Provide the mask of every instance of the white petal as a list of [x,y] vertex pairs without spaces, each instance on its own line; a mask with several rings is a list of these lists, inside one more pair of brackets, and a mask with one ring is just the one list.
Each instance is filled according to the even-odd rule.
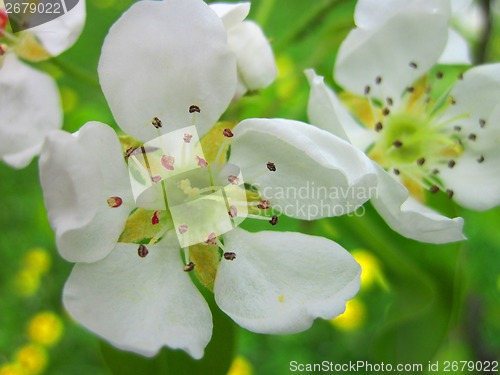
[[7,54],[3,67],[0,72],[0,158],[12,166],[18,168],[24,167],[40,152],[46,135],[50,132],[62,126],[62,115],[60,99],[57,86],[51,77],[35,70],[20,61],[12,54]]
[[[354,210],[369,199],[377,179],[371,162],[366,155],[345,141],[325,131],[308,124],[284,119],[248,119],[235,126],[230,161],[240,167],[245,181],[258,188],[263,198],[269,200],[273,208],[289,216],[309,220],[318,218],[342,215]],[[267,169],[267,162],[274,162],[277,170],[273,173]]]
[[336,243],[321,237],[317,237],[291,232],[261,232],[252,234],[238,228],[224,235],[225,246],[237,256],[233,261],[222,260],[217,271],[214,290],[216,301],[220,308],[230,316],[236,323],[253,332],[279,334],[300,332],[309,328],[315,318],[331,319],[345,311],[345,302],[357,293],[360,283],[360,267],[349,253]]
[[41,42],[44,47],[50,55],[55,56],[70,48],[76,41],[79,37],[84,27],[86,15],[85,0],[79,0],[76,6],[63,15],[51,21],[28,30],[28,32],[32,32]]
[[[136,3],[123,15],[111,29],[104,43],[99,64],[99,77],[105,95],[118,125],[125,131],[141,141],[148,141],[160,135],[150,121],[157,116],[163,123],[162,133],[189,126],[194,122],[198,129],[200,136],[214,124],[227,107],[235,92],[237,76],[235,59],[227,44],[227,36],[222,22],[210,8],[200,0],[170,0],[168,1],[144,1]],[[202,111],[198,114],[189,114],[190,105],[197,105]]]
[[390,227],[397,232],[408,238],[423,242],[439,244],[460,241],[466,239],[462,233],[463,225],[463,218],[457,218],[451,219],[441,215],[425,206],[409,196],[407,189],[379,166],[377,166],[379,173],[379,177],[378,194],[372,198],[372,204]]
[[457,13],[464,12],[472,5],[473,1],[474,0],[450,0],[451,4],[452,12],[453,14]]
[[228,42],[230,47],[236,55],[239,75],[243,84],[250,90],[255,90],[264,88],[274,81],[277,75],[277,69],[273,53],[269,43],[261,28],[255,23],[251,21],[246,21],[233,27],[228,30]]
[[389,19],[403,8],[408,5],[409,1],[407,0],[358,0],[356,4],[355,12],[354,16],[356,25],[361,28],[370,29],[376,28],[381,26]]
[[339,137],[352,143],[361,150],[364,150],[375,141],[376,136],[374,132],[367,129],[359,125],[352,117],[341,103],[334,92],[330,88],[325,85],[323,77],[315,74],[314,70],[308,68],[305,73],[309,81],[311,89],[308,105],[308,118],[311,123]]
[[[390,97],[397,101],[405,88],[434,64],[441,54],[446,44],[448,36],[448,23],[450,15],[450,6],[448,0],[420,0],[409,1],[390,18],[376,28],[358,28],[352,31],[341,45],[337,58],[334,75],[337,82],[349,91],[362,95],[367,84],[372,87],[372,94],[380,98],[385,97]],[[377,77],[381,77],[382,81],[379,85],[374,84]],[[417,69],[410,67],[410,62],[417,63]]]
[[[440,176],[447,187],[454,191],[454,199],[463,206],[469,208],[477,210],[486,210],[498,206],[500,202],[500,128],[500,103],[487,120],[487,125],[478,132],[479,135],[474,148],[469,147],[456,162],[455,168],[451,169],[445,168],[441,170]],[[479,163],[480,158],[484,158],[483,162]]]
[[240,3],[214,3],[210,4],[210,8],[220,17],[226,29],[229,30],[231,27],[239,25],[247,17],[250,10],[250,2],[242,2]]
[[155,355],[163,345],[184,350],[197,359],[203,356],[204,349],[211,337],[212,324],[210,311],[207,304],[184,270],[175,234],[166,238],[156,245],[148,247],[149,253],[144,259],[137,255],[137,245],[127,244],[118,244],[108,257],[101,261],[91,264],[77,264],[65,286],[63,298],[65,307],[76,320],[120,349],[135,352],[149,357]]
[[[62,131],[52,133],[44,146],[40,160],[40,173],[45,202],[50,223],[56,234],[56,239],[59,251],[66,260],[77,262],[92,262],[105,258],[114,247],[123,229],[128,215],[133,207],[133,201],[126,167],[120,145],[114,132],[110,127],[99,123],[87,123],[78,133],[78,138]],[[123,201],[121,206],[112,209],[106,201],[111,197],[120,197]]]
[[449,29],[448,41],[446,46],[441,56],[438,61],[438,63],[443,64],[472,64],[471,52],[467,41],[458,33],[452,29]]

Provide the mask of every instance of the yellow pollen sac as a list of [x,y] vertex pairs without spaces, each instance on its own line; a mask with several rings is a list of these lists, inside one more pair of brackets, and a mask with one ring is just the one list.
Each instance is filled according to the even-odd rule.
[[28,326],[28,334],[31,340],[36,343],[47,346],[51,346],[60,340],[63,332],[63,324],[60,318],[55,314],[51,312],[43,312],[36,315],[30,322]]

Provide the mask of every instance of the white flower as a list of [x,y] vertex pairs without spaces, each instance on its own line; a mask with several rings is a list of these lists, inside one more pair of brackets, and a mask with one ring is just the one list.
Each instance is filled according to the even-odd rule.
[[[311,123],[351,141],[378,163],[379,177],[379,194],[371,200],[375,207],[393,229],[410,238],[433,243],[443,243],[463,239],[461,218],[449,219],[440,215],[421,204],[425,190],[435,193],[441,190],[465,207],[482,210],[494,207],[500,203],[499,164],[498,146],[500,141],[498,125],[500,84],[498,64],[475,67],[459,77],[451,92],[436,93],[443,73],[438,71],[425,75],[438,59],[446,45],[450,12],[449,1],[366,1],[358,2],[356,13],[358,27],[350,33],[340,48],[335,68],[335,79],[347,90],[351,92],[351,108],[358,108],[352,114],[313,72],[307,72],[311,85],[311,94],[308,111]],[[388,17],[382,10],[390,5],[395,7]],[[363,27],[367,21],[371,24],[369,28]]]
[[0,152],[0,158],[12,167],[19,168],[25,167],[41,150],[46,134],[55,129],[61,128],[63,119],[59,94],[55,81],[48,75],[34,69],[22,62],[19,58],[31,61],[39,61],[59,54],[72,46],[82,31],[85,18],[85,1],[81,0],[75,7],[60,17],[49,22],[15,34],[11,34],[5,30],[7,23],[7,16],[3,2],[0,3]]
[[[212,163],[197,147],[197,133],[205,134],[224,111],[234,95],[237,78],[235,58],[226,42],[226,32],[220,18],[201,0],[141,1],[132,6],[112,28],[104,44],[99,67],[101,84],[117,122],[122,128],[146,143],[125,150],[128,167],[114,131],[106,125],[89,122],[75,136],[59,131],[49,135],[40,158],[41,181],[50,222],[55,231],[58,248],[63,257],[77,263],[65,287],[64,304],[75,319],[120,348],[152,357],[163,345],[182,349],[199,359],[211,337],[212,323],[208,306],[186,272],[214,271],[213,288],[217,305],[237,323],[250,330],[263,333],[292,333],[307,329],[317,317],[328,319],[340,314],[359,287],[359,266],[348,252],[332,241],[297,233],[269,232],[250,233],[238,228],[227,230],[218,226],[221,221],[231,219],[237,227],[242,211],[247,218],[267,220],[272,225],[278,224],[278,216],[269,214],[271,209],[293,207],[285,212],[292,217],[313,219],[326,216],[321,211],[305,212],[299,206],[332,206],[347,214],[370,197],[276,195],[278,188],[300,188],[310,181],[322,190],[334,186],[343,191],[368,190],[376,184],[376,175],[370,160],[361,152],[342,139],[304,123],[279,119],[248,119],[230,129],[207,135],[212,143],[223,142]],[[191,234],[194,226],[197,234],[205,232],[204,243],[193,246],[182,236]],[[190,213],[201,202],[210,203],[209,209],[198,209],[199,222],[187,223],[195,216]],[[195,257],[200,248],[213,263]],[[234,193],[247,188],[249,199]],[[230,156],[225,167],[226,154],[229,139],[231,143]],[[222,214],[217,205],[226,201]]]
[[255,23],[251,21],[244,21],[250,9],[250,3],[213,3],[210,6],[222,20],[227,31],[229,46],[236,56],[238,68],[238,83],[235,98],[242,96],[249,90],[255,90],[264,88],[274,81],[277,75],[277,69],[273,53],[270,45],[260,27]]

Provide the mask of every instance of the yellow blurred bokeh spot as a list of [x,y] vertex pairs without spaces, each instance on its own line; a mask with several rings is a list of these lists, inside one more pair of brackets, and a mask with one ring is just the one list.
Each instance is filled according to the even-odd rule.
[[39,274],[25,269],[21,269],[14,277],[14,284],[17,291],[21,296],[29,297],[34,295],[37,291],[39,287],[40,283],[40,278]]
[[51,258],[49,254],[46,249],[40,248],[35,248],[28,251],[24,258],[24,265],[25,269],[27,269],[37,273],[42,274],[46,273],[50,269],[51,263]]
[[63,324],[61,319],[55,314],[51,312],[41,312],[34,317],[29,323],[28,328],[28,333],[30,340],[41,345],[50,346],[54,344],[59,341],[62,335],[63,331]]
[[18,350],[15,356],[16,363],[20,366],[23,372],[21,373],[28,375],[36,375],[42,373],[45,369],[47,365],[48,361],[48,357],[46,352],[44,348],[38,345],[34,344],[29,344],[24,346]]
[[1,366],[0,367],[0,375],[26,375],[21,366],[17,363],[8,363]]
[[362,270],[361,277],[361,288],[370,288],[375,282],[381,274],[381,269],[380,264],[377,258],[369,252],[365,250],[356,250],[351,253],[352,255],[360,265]]
[[351,299],[346,304],[346,308],[345,312],[336,318],[329,321],[335,327],[347,331],[355,330],[361,327],[365,323],[366,319],[367,313],[365,305],[361,300],[357,299]]
[[253,374],[253,370],[251,365],[248,361],[247,359],[242,356],[237,356],[233,361],[233,362],[229,371],[227,375],[249,375]]

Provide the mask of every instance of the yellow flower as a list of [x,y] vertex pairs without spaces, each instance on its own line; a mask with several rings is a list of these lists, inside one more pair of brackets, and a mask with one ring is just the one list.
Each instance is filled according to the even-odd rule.
[[24,374],[31,375],[41,374],[46,367],[48,362],[47,354],[44,348],[38,345],[32,344],[28,344],[18,350],[15,356],[17,362],[22,369]]
[[253,373],[251,364],[242,356],[237,356],[233,361],[233,362],[229,371],[227,375],[250,375]]
[[34,248],[29,251],[24,257],[24,267],[26,270],[30,270],[35,273],[42,274],[46,273],[50,269],[51,263],[51,259],[49,253],[45,249],[41,248]]
[[5,364],[0,367],[0,375],[26,375],[21,366],[17,363],[7,363],[9,364]]
[[30,322],[28,328],[28,334],[30,338],[33,342],[41,344],[46,346],[50,346],[59,341],[63,331],[63,324],[60,318],[55,314],[51,312],[43,312],[36,315]]
[[346,304],[346,311],[335,319],[330,320],[330,323],[335,327],[347,331],[355,330],[363,325],[366,319],[366,308],[363,302],[358,299],[351,299]]

